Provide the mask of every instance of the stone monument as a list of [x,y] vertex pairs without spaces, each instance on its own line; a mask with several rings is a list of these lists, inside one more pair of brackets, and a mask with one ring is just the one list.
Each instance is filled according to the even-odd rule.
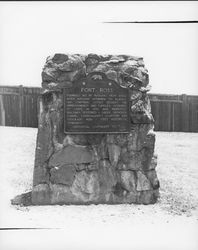
[[12,200],[12,204],[35,205],[72,204],[120,204],[125,203],[154,204],[159,196],[159,183],[156,173],[157,158],[154,153],[155,135],[153,131],[154,125],[149,99],[147,93],[150,89],[148,72],[144,65],[143,58],[125,55],[104,55],[90,54],[86,55],[74,54],[56,54],[48,58],[42,72],[42,93],[40,99],[40,109],[33,179],[33,187],[31,192],[18,196]]

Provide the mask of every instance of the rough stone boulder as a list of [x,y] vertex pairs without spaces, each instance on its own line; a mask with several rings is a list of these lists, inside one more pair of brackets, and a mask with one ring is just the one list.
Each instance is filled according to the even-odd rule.
[[[12,200],[13,204],[33,205],[66,204],[97,204],[101,203],[110,204],[132,203],[143,204],[154,204],[159,196],[159,183],[156,172],[157,158],[154,152],[155,143],[154,122],[151,112],[151,107],[147,93],[150,89],[148,72],[144,65],[143,58],[124,55],[99,55],[93,54],[83,55],[75,54],[71,55],[67,54],[57,54],[48,57],[42,72],[42,92],[40,100],[40,104],[39,123],[35,156],[35,160],[32,192],[18,196]],[[117,85],[128,89],[129,95],[129,100],[130,132],[124,133],[84,134],[68,134],[64,132],[64,118],[63,89],[72,88],[73,84],[80,79],[85,77],[94,72],[101,72],[105,74],[107,79],[115,81]]]

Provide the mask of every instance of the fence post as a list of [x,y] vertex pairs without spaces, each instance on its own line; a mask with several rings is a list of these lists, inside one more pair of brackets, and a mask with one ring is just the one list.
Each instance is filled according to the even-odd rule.
[[19,124],[21,128],[23,125],[23,85],[19,85]]
[[174,109],[175,107],[173,102],[172,104],[171,107],[172,105],[171,109],[172,113],[172,116],[170,120],[172,120],[171,128],[171,132],[172,130],[174,133],[175,129],[175,110]]
[[0,125],[6,126],[5,125],[5,112],[3,99],[3,95],[0,94]]
[[183,100],[182,107],[182,131],[185,132],[189,131],[189,116],[188,101],[187,96],[186,94],[182,94],[182,102]]

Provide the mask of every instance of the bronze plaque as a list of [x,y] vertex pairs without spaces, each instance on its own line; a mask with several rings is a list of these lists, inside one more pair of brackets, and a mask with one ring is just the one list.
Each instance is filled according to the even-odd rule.
[[121,87],[114,81],[107,79],[105,74],[97,72],[98,73],[92,73],[86,78],[80,80],[74,83],[72,87],[64,90],[64,132],[72,134],[80,133],[84,134],[89,133],[91,134],[96,133],[128,133],[130,129],[129,106],[129,98],[128,89]]

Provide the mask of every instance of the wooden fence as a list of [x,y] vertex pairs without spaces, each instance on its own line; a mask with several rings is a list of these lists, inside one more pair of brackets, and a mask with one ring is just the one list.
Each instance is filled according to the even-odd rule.
[[21,85],[19,86],[0,86],[0,125],[10,126],[25,127],[37,127],[38,125],[38,97],[40,93],[41,89],[42,88],[34,88],[24,87]]
[[198,96],[192,95],[175,95],[155,94],[149,94],[151,105],[152,113],[154,117],[155,121],[155,131],[167,131],[188,132],[198,132]]
[[[198,96],[188,95],[177,95],[155,94],[149,94],[150,99],[151,103],[152,113],[154,117],[155,121],[155,130],[158,131],[198,132]],[[38,97],[42,88],[28,87],[24,87],[21,85],[19,86],[0,86],[0,125],[9,126],[32,127],[38,127]]]

